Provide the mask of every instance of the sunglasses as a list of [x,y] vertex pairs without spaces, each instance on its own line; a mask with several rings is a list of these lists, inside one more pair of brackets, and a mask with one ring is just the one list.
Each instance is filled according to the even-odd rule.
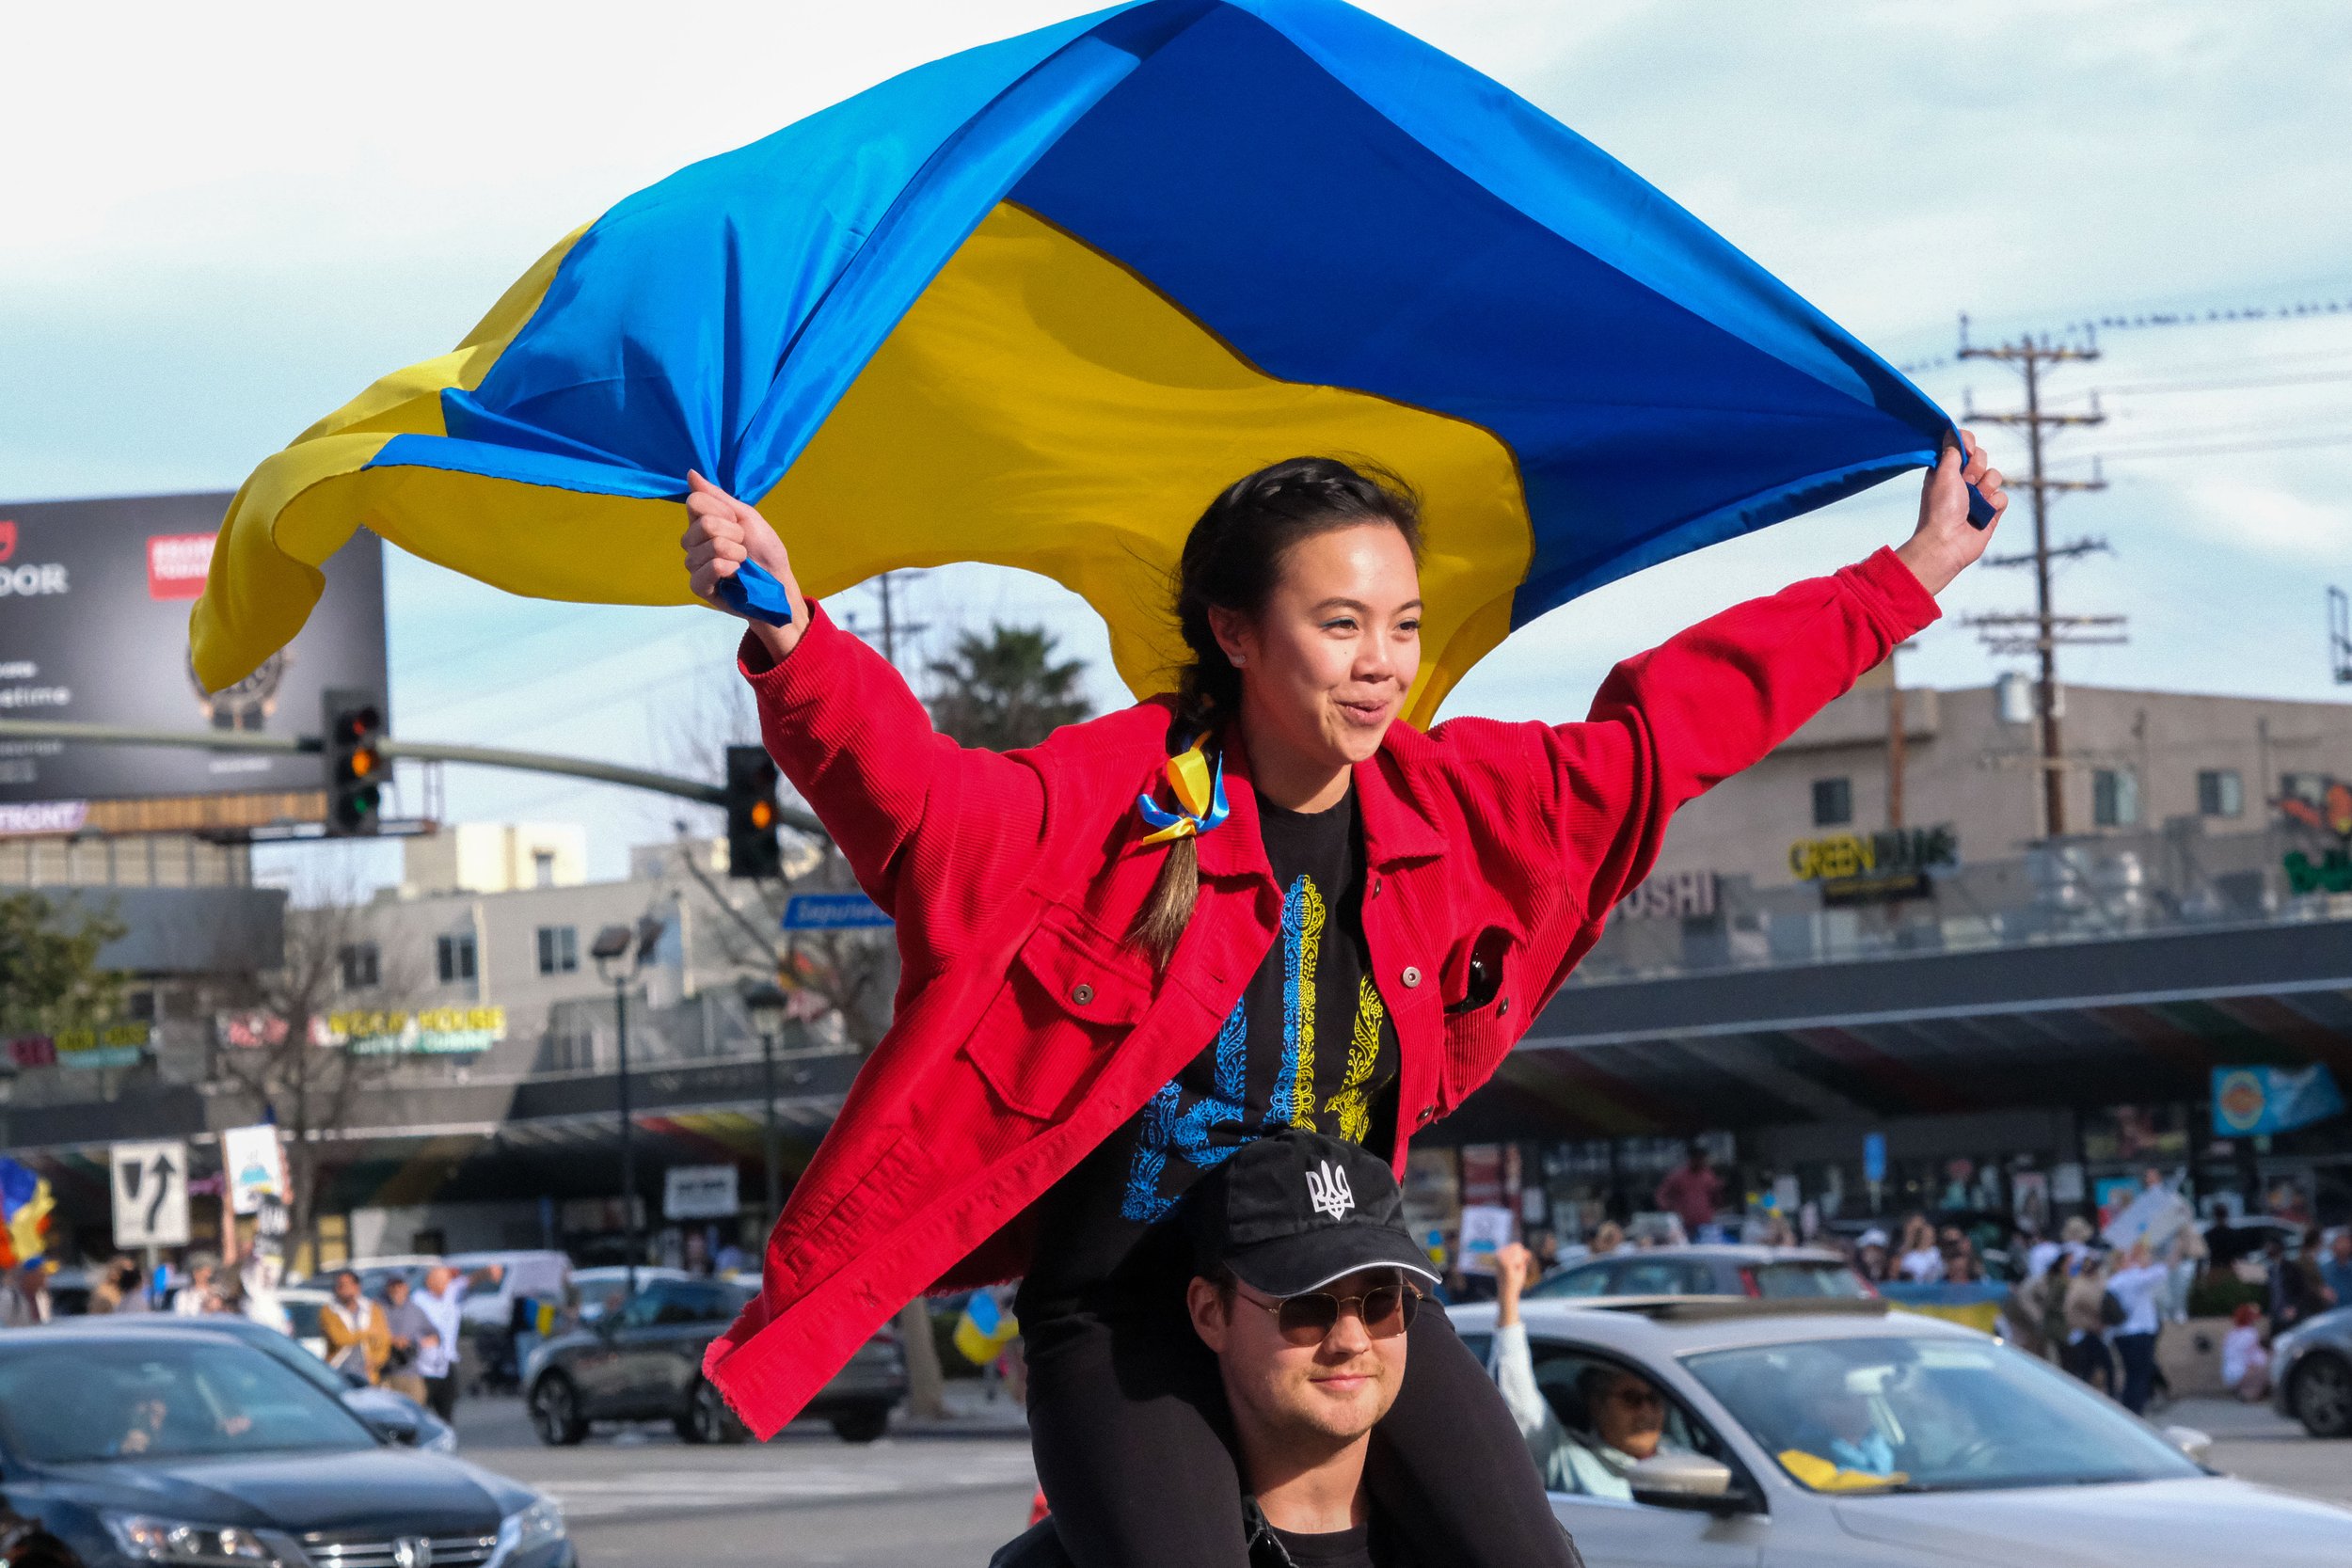
[[1312,1292],[1278,1299],[1261,1297],[1236,1282],[1236,1295],[1275,1316],[1279,1336],[1290,1345],[1302,1348],[1321,1343],[1336,1326],[1343,1311],[1352,1306],[1371,1338],[1388,1338],[1406,1332],[1415,1317],[1422,1296],[1416,1289],[1402,1282],[1379,1286],[1357,1295],[1343,1297],[1327,1292]]

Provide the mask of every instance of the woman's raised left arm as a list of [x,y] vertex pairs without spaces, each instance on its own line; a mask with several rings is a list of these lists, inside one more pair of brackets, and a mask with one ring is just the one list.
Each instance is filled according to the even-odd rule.
[[1649,872],[1675,810],[1720,782],[1756,763],[1938,614],[1934,597],[1982,553],[1993,531],[1967,522],[1967,489],[1977,486],[1999,514],[2009,499],[1973,437],[1963,435],[1967,450],[1948,449],[1925,482],[1917,528],[1907,542],[1824,578],[1799,582],[1776,594],[1739,605],[1617,666],[1601,688],[1586,721],[1543,730],[1552,829],[1582,920],[1598,921]]

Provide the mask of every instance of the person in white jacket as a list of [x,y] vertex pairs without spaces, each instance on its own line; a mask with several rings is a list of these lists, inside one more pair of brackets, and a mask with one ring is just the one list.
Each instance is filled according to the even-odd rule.
[[1632,1493],[1628,1472],[1638,1462],[1675,1448],[1664,1436],[1666,1403],[1663,1394],[1643,1375],[1627,1369],[1595,1365],[1581,1374],[1577,1385],[1595,1429],[1589,1433],[1573,1433],[1560,1421],[1535,1378],[1532,1349],[1518,1308],[1520,1297],[1535,1263],[1525,1246],[1514,1243],[1497,1252],[1498,1310],[1490,1368],[1505,1404],[1522,1433],[1548,1490],[1631,1501]]

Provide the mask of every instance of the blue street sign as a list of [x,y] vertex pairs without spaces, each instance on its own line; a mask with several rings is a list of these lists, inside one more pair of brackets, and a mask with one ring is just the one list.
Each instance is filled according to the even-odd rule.
[[893,927],[894,921],[862,892],[838,894],[802,894],[789,897],[780,923],[784,931],[811,931]]
[[1884,1134],[1878,1132],[1871,1132],[1865,1135],[1863,1149],[1863,1163],[1865,1180],[1870,1183],[1883,1183],[1886,1177],[1886,1144]]

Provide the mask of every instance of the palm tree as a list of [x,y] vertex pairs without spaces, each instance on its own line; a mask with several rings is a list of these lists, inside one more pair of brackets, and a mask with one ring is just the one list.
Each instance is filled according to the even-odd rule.
[[1088,718],[1090,708],[1079,687],[1086,667],[1084,660],[1053,661],[1057,639],[1041,626],[1014,626],[993,623],[987,637],[967,631],[959,636],[951,658],[930,662],[927,669],[938,683],[930,706],[937,729],[963,745],[1001,751],[1036,744],[1059,726]]

